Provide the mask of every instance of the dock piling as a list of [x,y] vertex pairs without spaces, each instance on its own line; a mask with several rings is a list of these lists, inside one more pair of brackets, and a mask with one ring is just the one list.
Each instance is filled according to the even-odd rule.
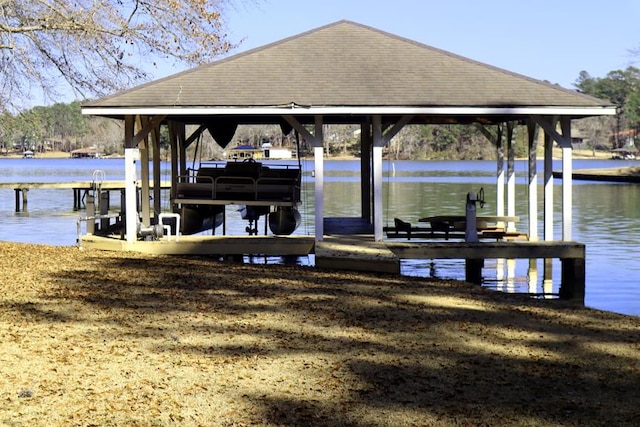
[[[14,188],[15,194],[15,212],[21,212],[21,204],[22,206],[22,211],[26,212],[28,203],[27,194],[30,188],[23,187],[19,188]],[[19,202],[22,197],[22,203]]]
[[565,259],[560,259],[562,268],[561,275],[561,282],[559,292],[559,297],[564,300],[574,301],[583,305],[584,304],[585,294],[586,270],[584,258],[563,258]]
[[484,266],[484,259],[465,259],[465,280],[471,283],[481,285],[482,283],[482,269]]

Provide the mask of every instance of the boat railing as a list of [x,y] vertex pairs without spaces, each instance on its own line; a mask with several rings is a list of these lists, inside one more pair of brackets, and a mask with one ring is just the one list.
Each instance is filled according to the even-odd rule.
[[227,162],[223,167],[219,164],[204,164],[196,171],[191,171],[186,175],[178,177],[177,184],[176,198],[178,202],[184,204],[191,200],[197,199],[199,203],[209,201],[248,202],[246,201],[296,203],[300,201],[301,179],[301,169],[292,165],[264,165],[259,162],[251,161],[249,162]]

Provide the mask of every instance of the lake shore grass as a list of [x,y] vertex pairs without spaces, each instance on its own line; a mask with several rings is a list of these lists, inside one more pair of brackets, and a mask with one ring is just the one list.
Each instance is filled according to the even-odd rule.
[[640,399],[640,318],[573,306],[558,300],[540,300],[490,291],[464,282],[324,270],[298,266],[226,263],[202,257],[161,257],[16,243],[0,243],[0,260],[4,273],[0,282],[0,362],[0,424],[15,426],[67,426],[71,425],[130,426],[268,426],[301,425],[324,426],[636,426]]

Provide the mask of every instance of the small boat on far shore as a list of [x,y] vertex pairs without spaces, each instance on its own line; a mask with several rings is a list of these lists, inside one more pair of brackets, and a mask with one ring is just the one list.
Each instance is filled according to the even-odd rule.
[[625,147],[611,150],[612,154],[611,160],[636,160],[637,149],[634,147]]
[[[609,182],[634,183],[640,183],[640,167],[633,166],[629,167],[609,168],[580,169],[572,171],[572,179],[577,180],[602,181]],[[558,171],[553,171],[553,177],[557,179],[562,179],[562,172]]]

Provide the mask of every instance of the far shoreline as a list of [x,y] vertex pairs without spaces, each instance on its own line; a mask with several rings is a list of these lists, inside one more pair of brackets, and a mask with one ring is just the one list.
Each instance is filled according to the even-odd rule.
[[[575,160],[611,160],[611,155],[609,152],[603,151],[582,150],[574,149],[572,158]],[[60,151],[48,151],[44,152],[35,152],[33,157],[27,159],[54,159],[73,158],[70,152]],[[347,161],[360,160],[359,156],[346,154],[339,154],[341,155],[331,156],[324,159],[329,160],[340,160]],[[9,159],[26,159],[21,152],[0,152],[0,158]],[[433,159],[389,159],[395,161],[406,160],[429,161],[440,161],[447,160],[455,161],[458,159],[435,158]],[[562,154],[560,149],[554,149],[553,156],[553,160],[562,160]],[[98,158],[124,158],[124,154],[111,154],[113,155],[101,156]],[[480,161],[490,161],[496,159],[477,159]],[[527,157],[518,157],[517,160],[527,160]],[[313,157],[303,157],[303,159],[313,159]],[[462,161],[474,161],[472,160],[459,160]]]

